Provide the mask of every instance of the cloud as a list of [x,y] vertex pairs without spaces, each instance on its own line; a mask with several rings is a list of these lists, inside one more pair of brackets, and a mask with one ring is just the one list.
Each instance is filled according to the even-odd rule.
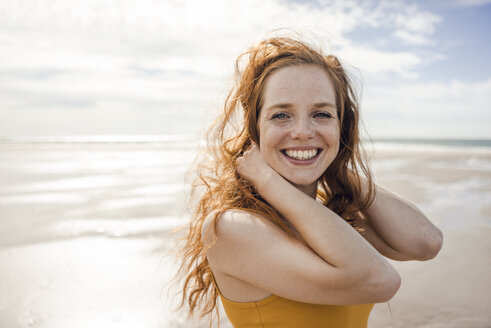
[[93,107],[97,104],[94,100],[83,97],[69,97],[61,96],[51,97],[47,97],[43,95],[40,95],[36,97],[28,97],[31,99],[26,99],[25,95],[22,102],[10,107],[14,109],[31,108],[36,108],[41,110],[45,108],[49,108],[51,109],[56,108],[60,109],[65,110],[73,108],[86,108]]
[[426,37],[432,33],[438,20],[436,16],[420,9],[414,5],[408,6],[401,3],[384,1],[373,4],[362,1],[329,1],[319,8],[313,8],[312,5],[275,0],[248,0],[233,2],[222,0],[213,0],[202,2],[163,1],[159,2],[92,0],[77,2],[58,0],[49,1],[42,6],[27,0],[10,1],[4,0],[0,2],[0,30],[4,37],[3,64],[24,67],[37,66],[42,63],[56,67],[64,66],[118,68],[117,64],[124,60],[143,61],[160,59],[161,66],[167,58],[180,68],[192,65],[194,69],[206,71],[205,67],[215,66],[189,60],[231,59],[269,31],[286,26],[308,33],[314,31],[337,50],[350,46],[346,33],[365,26],[390,28],[395,30],[397,37],[413,43],[426,42]]
[[479,6],[485,5],[491,3],[491,0],[454,0],[453,3],[453,5],[462,7]]
[[491,133],[488,127],[491,117],[489,106],[491,102],[491,79],[472,83],[456,80],[443,83],[401,83],[397,85],[366,85],[363,105],[363,112],[373,134],[377,136],[401,136],[428,137],[443,136],[456,138],[461,137],[472,137],[491,138]]
[[69,71],[65,70],[56,69],[48,68],[44,68],[38,67],[40,68],[24,68],[4,69],[0,70],[0,78],[14,78],[18,77],[28,79],[43,80],[47,80],[54,77],[69,73]]
[[429,43],[429,41],[427,37],[423,35],[419,34],[415,34],[410,32],[406,30],[399,29],[395,31],[394,31],[393,35],[397,38],[402,40],[409,44],[420,45],[424,45]]
[[[120,133],[136,132],[127,122],[138,122],[143,131],[147,125],[160,132],[155,117],[161,117],[160,125],[170,120],[170,113],[177,110],[185,112],[183,122],[189,119],[189,113],[201,113],[204,107],[217,102],[232,72],[234,58],[253,43],[275,29],[288,27],[339,55],[343,61],[359,69],[372,80],[401,79],[418,79],[421,67],[428,64],[426,47],[432,44],[431,37],[441,18],[415,5],[408,5],[400,1],[320,1],[315,4],[280,0],[254,0],[232,1],[223,0],[191,1],[88,0],[82,1],[49,0],[41,3],[28,0],[0,0],[0,93],[0,114],[12,131],[36,131],[36,126],[43,126],[42,133],[57,130],[45,117],[57,117],[58,127],[65,121],[69,127],[77,120],[85,123],[89,132],[115,132],[120,127]],[[396,46],[380,47],[370,40],[355,43],[347,35],[367,28],[374,29],[394,38],[407,47],[402,50]],[[32,129],[13,128],[29,121],[27,113],[39,116],[32,120]],[[114,121],[110,129],[96,122],[101,119]],[[24,121],[11,119],[23,111]],[[156,116],[143,116],[150,111]],[[64,105],[72,109],[64,112]],[[433,52],[434,59],[440,57]]]
[[401,4],[404,8],[403,12],[399,12],[393,17],[395,28],[393,35],[409,44],[422,45],[430,43],[431,41],[430,36],[434,33],[435,25],[441,22],[441,18],[429,12],[421,11],[416,5],[405,5]]
[[392,73],[405,78],[415,78],[418,76],[415,70],[422,62],[421,58],[414,53],[401,51],[388,52],[366,47],[362,47],[355,45],[353,45],[338,52],[338,55],[345,63],[355,67],[365,75],[369,75],[374,79],[380,79],[388,73]]

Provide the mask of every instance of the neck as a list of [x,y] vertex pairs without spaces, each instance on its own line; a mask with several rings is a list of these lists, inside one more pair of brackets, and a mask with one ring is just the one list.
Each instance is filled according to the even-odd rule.
[[308,195],[310,197],[314,199],[316,199],[317,193],[317,182],[316,182],[309,185],[299,185],[293,184],[296,188]]

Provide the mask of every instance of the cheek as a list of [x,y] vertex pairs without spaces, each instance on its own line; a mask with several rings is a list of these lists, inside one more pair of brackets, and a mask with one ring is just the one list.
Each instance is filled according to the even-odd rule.
[[321,138],[327,143],[331,144],[338,143],[340,139],[340,133],[339,129],[336,125],[332,124],[334,125],[323,126],[319,126],[316,130],[317,135]]
[[331,147],[335,150],[335,158],[338,155],[340,146],[340,137],[339,130],[336,130],[332,132],[330,136],[331,143]]
[[338,126],[331,126],[330,128],[325,130],[324,133],[325,137],[330,140],[339,142],[340,136],[340,130]]
[[263,157],[270,165],[272,163],[268,162],[275,156],[277,150],[280,146],[281,136],[273,129],[266,126],[261,130],[259,144],[260,150]]
[[266,132],[263,134],[262,134],[260,139],[259,142],[260,151],[263,157],[263,158],[267,159],[270,155],[272,151],[272,149],[273,143],[272,145],[271,140]]
[[274,128],[273,128],[267,123],[261,123],[259,126],[259,145],[262,146],[267,146],[271,144],[274,137]]
[[341,142],[340,141],[340,135],[338,131],[333,131],[329,134],[328,138],[332,140],[332,142],[337,143]]
[[268,143],[268,139],[266,138],[260,138],[260,144],[259,142],[260,152],[262,156],[262,157],[266,163],[274,169],[276,168],[275,162],[276,162],[273,155],[275,151],[271,144]]

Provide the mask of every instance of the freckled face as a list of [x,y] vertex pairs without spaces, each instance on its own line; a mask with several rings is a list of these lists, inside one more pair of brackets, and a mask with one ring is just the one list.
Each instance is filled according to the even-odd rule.
[[328,75],[323,68],[313,65],[297,65],[280,69],[271,74],[266,81],[263,96],[258,122],[259,138],[259,144],[262,155],[266,162],[283,177],[299,188],[311,194],[315,192],[318,180],[333,161],[338,153],[340,135],[334,88]]

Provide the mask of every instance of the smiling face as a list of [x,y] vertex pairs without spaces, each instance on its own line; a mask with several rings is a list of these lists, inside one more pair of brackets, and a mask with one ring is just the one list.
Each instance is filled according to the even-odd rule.
[[269,165],[282,176],[303,191],[315,198],[317,181],[333,161],[338,153],[340,136],[339,127],[339,119],[337,114],[335,90],[327,73],[323,68],[313,65],[297,65],[279,69],[270,75],[265,84],[258,122],[259,138],[259,144],[262,156]]

